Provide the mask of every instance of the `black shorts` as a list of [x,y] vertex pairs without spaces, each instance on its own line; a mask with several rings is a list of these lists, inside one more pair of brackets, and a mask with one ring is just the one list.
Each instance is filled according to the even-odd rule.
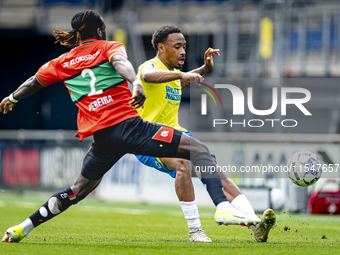
[[93,136],[94,140],[91,148],[84,159],[81,173],[86,178],[92,180],[99,180],[121,157],[127,153],[159,157],[176,157],[179,144],[182,134],[182,132],[167,126],[155,123],[148,122],[139,117],[135,117],[124,121],[118,124],[102,130],[95,132]]

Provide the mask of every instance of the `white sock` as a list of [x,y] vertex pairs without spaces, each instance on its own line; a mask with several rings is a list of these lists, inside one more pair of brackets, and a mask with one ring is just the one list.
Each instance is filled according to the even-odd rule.
[[32,221],[31,221],[28,217],[25,221],[20,224],[19,225],[23,227],[23,236],[27,236],[30,231],[34,228]]
[[187,220],[188,224],[188,228],[201,228],[201,223],[199,217],[198,208],[196,204],[195,200],[191,202],[180,202],[180,204],[186,220]]
[[229,201],[225,201],[220,203],[215,207],[220,210],[225,210],[233,208],[231,204],[230,205]]
[[242,195],[237,196],[231,203],[232,206],[236,209],[240,211],[248,216],[253,217],[257,217],[253,208],[248,200],[245,196],[246,195],[240,194]]

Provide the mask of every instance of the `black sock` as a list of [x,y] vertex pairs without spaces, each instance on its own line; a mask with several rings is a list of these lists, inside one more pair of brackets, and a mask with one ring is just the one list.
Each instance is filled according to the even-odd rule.
[[[54,194],[51,198],[29,217],[33,223],[34,227],[36,227],[59,214],[64,211],[72,205],[77,203],[79,201],[78,200],[71,189],[72,188],[68,188]],[[62,203],[62,208],[61,211],[58,207],[58,200]]]
[[207,190],[211,198],[215,205],[216,206],[220,203],[226,201],[228,201],[223,191],[223,187],[217,167],[213,162],[210,154],[206,152],[202,152],[204,153],[199,153],[194,156],[192,161],[195,167],[195,170],[199,171],[201,174],[201,179],[202,183],[206,185]]

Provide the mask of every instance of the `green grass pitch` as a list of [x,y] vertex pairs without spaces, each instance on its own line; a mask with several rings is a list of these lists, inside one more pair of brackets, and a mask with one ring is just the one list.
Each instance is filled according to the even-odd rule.
[[[340,216],[318,216],[290,214],[283,212],[277,213],[277,225],[271,232],[268,243],[256,243],[250,229],[233,226],[219,226],[213,221],[214,208],[199,208],[203,228],[214,243],[191,243],[187,241],[187,224],[179,206],[109,203],[87,198],[57,217],[33,230],[29,235],[19,243],[0,243],[0,255],[11,254],[82,254],[100,255],[107,254],[305,254],[340,254]],[[35,193],[28,195],[15,195],[1,190],[0,195],[0,232],[2,237],[6,229],[23,221],[49,198]]]

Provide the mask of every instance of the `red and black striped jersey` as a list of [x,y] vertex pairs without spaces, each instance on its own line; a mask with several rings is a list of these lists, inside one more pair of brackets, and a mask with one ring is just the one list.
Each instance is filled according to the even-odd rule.
[[139,116],[137,112],[133,107],[129,105],[132,96],[127,83],[116,71],[111,64],[111,59],[116,53],[127,57],[124,45],[120,43],[93,39],[81,41],[81,45],[41,66],[35,76],[37,81],[43,86],[47,86],[54,83],[62,81],[69,92],[71,99],[77,106],[79,110],[77,122],[78,128],[78,133],[76,136],[81,140],[97,131],[119,123],[127,119]]

